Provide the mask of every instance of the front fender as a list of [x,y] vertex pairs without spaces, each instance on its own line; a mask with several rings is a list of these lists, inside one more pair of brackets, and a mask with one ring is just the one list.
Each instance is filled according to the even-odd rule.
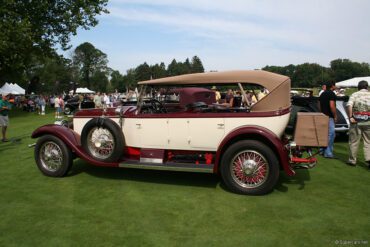
[[31,138],[38,138],[44,135],[52,135],[57,137],[63,141],[78,157],[92,164],[97,166],[101,166],[118,167],[118,163],[109,163],[98,161],[90,157],[81,146],[79,134],[72,130],[64,126],[52,124],[48,124],[38,128],[32,133]]
[[61,125],[49,124],[50,125],[45,125],[38,128],[32,133],[31,137],[33,138],[37,138],[47,134],[53,135],[59,138],[60,139],[69,147],[74,151],[76,151],[77,146],[80,146],[80,138],[78,134],[71,129],[67,128],[66,127]]
[[227,147],[239,140],[252,139],[260,140],[264,142],[269,145],[278,156],[281,165],[287,175],[291,176],[295,175],[294,170],[290,167],[289,162],[289,158],[288,153],[282,141],[274,133],[267,129],[259,126],[244,126],[236,129],[229,133],[223,140],[220,144],[217,150],[214,171],[216,173],[218,172],[222,154],[226,151]]

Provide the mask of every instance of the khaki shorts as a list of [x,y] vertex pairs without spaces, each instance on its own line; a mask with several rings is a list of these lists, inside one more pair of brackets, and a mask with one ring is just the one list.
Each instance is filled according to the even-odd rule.
[[8,116],[4,116],[0,115],[0,125],[1,127],[6,126],[10,125],[9,124],[9,120]]

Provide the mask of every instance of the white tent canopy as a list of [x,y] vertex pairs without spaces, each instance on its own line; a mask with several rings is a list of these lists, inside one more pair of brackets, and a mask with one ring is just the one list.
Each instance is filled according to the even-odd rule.
[[363,80],[367,81],[370,85],[370,76],[366,76],[368,77],[357,77],[343,81],[335,83],[336,87],[357,87],[359,82]]
[[0,92],[3,93],[18,95],[21,95],[25,94],[25,89],[21,88],[18,84],[14,83],[16,84],[5,83],[0,89]]
[[[96,93],[94,91],[90,90],[87,88],[77,88],[76,91],[76,93]],[[69,91],[72,93],[73,93],[73,90]]]
[[15,83],[11,85],[13,85],[13,86],[16,90],[17,91],[21,93],[19,94],[25,94],[25,89],[24,89],[17,84]]

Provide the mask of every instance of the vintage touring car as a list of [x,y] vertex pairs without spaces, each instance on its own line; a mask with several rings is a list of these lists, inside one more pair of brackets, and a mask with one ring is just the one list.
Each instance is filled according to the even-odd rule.
[[[33,131],[32,138],[39,138],[35,147],[35,158],[38,168],[47,176],[61,177],[67,174],[72,165],[74,158],[78,157],[94,165],[116,167],[201,172],[220,174],[226,186],[233,192],[244,194],[264,194],[270,192],[278,181],[280,170],[291,176],[295,174],[294,168],[312,168],[317,162],[309,148],[319,146],[327,146],[327,119],[319,114],[307,115],[302,116],[302,121],[297,121],[297,132],[294,140],[285,136],[284,131],[288,123],[291,109],[290,92],[290,81],[288,77],[264,71],[254,71],[233,71],[190,74],[139,82],[140,92],[136,105],[121,106],[116,108],[94,109],[85,109],[77,112],[73,119],[73,125],[69,127],[58,125],[45,125]],[[216,89],[224,91],[231,89],[239,92],[242,100],[233,105],[218,98]],[[269,93],[263,97],[257,96],[265,88]]]

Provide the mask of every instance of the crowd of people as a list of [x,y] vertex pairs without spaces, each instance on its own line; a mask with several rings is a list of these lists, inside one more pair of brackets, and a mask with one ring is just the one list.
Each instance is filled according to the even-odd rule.
[[[347,164],[355,167],[357,163],[357,155],[361,138],[364,142],[363,149],[365,160],[370,169],[370,93],[368,90],[368,81],[360,81],[358,84],[358,91],[351,95],[347,104],[347,113],[350,121],[349,136],[349,157]],[[329,117],[329,122],[328,145],[326,148],[321,150],[323,157],[332,159],[335,158],[334,153],[335,123],[337,120],[336,104],[335,83],[329,82],[323,86],[323,90],[320,94],[319,101],[320,111]]]
[[[335,89],[331,90],[335,95],[335,96],[342,97],[340,96],[345,96],[345,89],[343,88],[339,88],[335,87],[333,88]],[[319,96],[321,96],[321,94],[325,91],[326,91],[327,86],[328,85],[324,84],[323,83],[322,88],[319,92]]]
[[96,108],[108,107],[112,107],[116,106],[121,102],[121,98],[120,94],[116,92],[117,93],[110,94],[97,92],[92,98]]
[[63,111],[66,104],[70,101],[76,102],[80,103],[84,101],[90,101],[95,103],[95,108],[108,107],[113,107],[119,104],[121,97],[119,93],[111,93],[111,94],[98,92],[95,94],[74,94],[76,95],[62,93],[64,94],[49,95],[43,94],[38,95],[32,94],[27,96],[23,95],[9,95],[9,102],[17,108],[21,108],[25,111],[30,112],[35,112],[41,115],[45,115],[45,108],[48,107],[51,109],[55,109],[55,116],[60,117]]
[[36,95],[32,94],[27,96],[23,95],[19,95],[13,96],[10,97],[9,101],[14,104],[15,107],[21,108],[25,111],[32,112],[36,112],[41,115],[45,115],[45,106],[54,107],[54,99],[59,96],[53,95],[42,95],[44,94]]
[[264,97],[269,93],[267,89],[263,88],[263,89],[258,91],[254,91],[250,90],[242,92],[237,90],[229,89],[228,90],[224,98],[222,98],[220,91],[217,90],[217,87],[213,86],[211,90],[215,91],[216,103],[223,105],[227,107],[237,107],[252,106]]

